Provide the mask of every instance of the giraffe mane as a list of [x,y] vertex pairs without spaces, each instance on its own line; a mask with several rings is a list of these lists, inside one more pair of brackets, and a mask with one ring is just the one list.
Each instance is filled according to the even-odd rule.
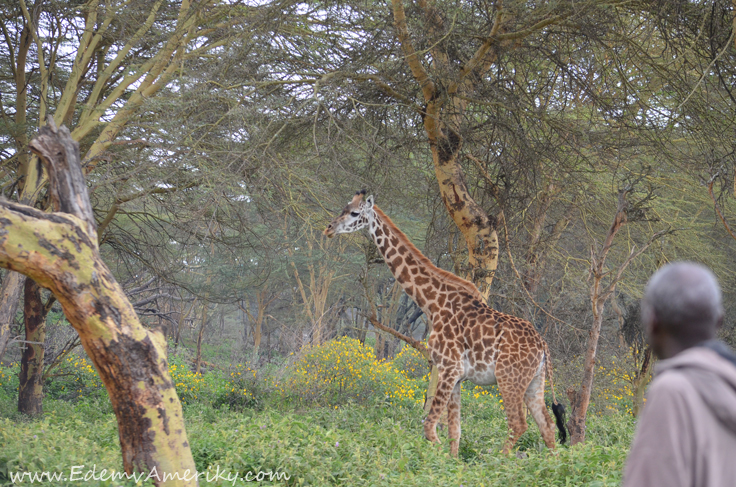
[[431,273],[444,282],[452,284],[460,287],[474,296],[480,301],[484,302],[482,295],[475,284],[433,264],[410,240],[392,221],[378,206],[374,205],[373,209],[381,220],[388,226],[394,235],[407,247],[408,251],[414,255],[420,263],[430,270]]

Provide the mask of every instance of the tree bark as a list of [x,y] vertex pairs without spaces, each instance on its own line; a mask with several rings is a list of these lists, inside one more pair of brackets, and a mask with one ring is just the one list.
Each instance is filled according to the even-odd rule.
[[567,391],[571,404],[571,413],[568,425],[571,435],[571,441],[573,445],[584,442],[585,438],[587,410],[589,406],[593,383],[597,350],[603,318],[605,303],[615,290],[616,285],[621,275],[630,262],[634,254],[630,254],[628,259],[621,265],[609,284],[604,287],[602,283],[604,276],[609,274],[604,269],[605,262],[616,235],[627,220],[626,210],[628,205],[626,198],[629,191],[622,191],[619,196],[617,209],[603,245],[597,252],[591,251],[591,264],[590,273],[592,277],[592,283],[590,292],[593,316],[593,324],[587,340],[583,369],[583,375],[579,391],[575,391],[570,387]]
[[22,355],[21,368],[19,375],[19,388],[18,411],[28,415],[37,416],[43,414],[43,387],[44,355],[45,349],[44,344],[46,332],[45,321],[47,313],[41,298],[40,287],[33,279],[26,278],[24,288],[24,305],[25,347]]
[[0,287],[0,361],[3,356],[8,343],[10,339],[10,330],[16,315],[25,278],[22,274],[10,271],[8,271]]
[[597,348],[603,319],[603,303],[597,303],[593,306],[598,310],[594,312],[594,321],[588,337],[580,390],[574,392],[571,387],[567,392],[571,407],[570,419],[568,425],[571,435],[571,443],[574,445],[585,441],[587,410],[589,406],[593,383],[595,368]]
[[[498,265],[498,238],[495,219],[489,216],[485,211],[472,197],[466,184],[464,171],[459,160],[463,140],[459,130],[466,103],[458,95],[472,88],[469,74],[478,68],[479,73],[485,70],[485,66],[490,66],[489,59],[496,59],[495,51],[489,53],[487,48],[473,56],[445,89],[437,85],[422,63],[422,55],[415,50],[411,41],[402,0],[392,0],[394,21],[399,42],[413,76],[420,86],[426,105],[422,114],[425,131],[428,137],[440,193],[446,209],[465,239],[468,250],[469,278],[477,284],[485,300],[487,300],[494,275]],[[424,2],[419,2],[426,15],[430,31],[437,33],[442,29],[442,19],[435,6]],[[441,68],[452,64],[445,53],[438,48],[432,51],[432,57]],[[479,63],[477,59],[489,57]]]
[[240,309],[246,314],[250,322],[253,331],[254,347],[252,356],[255,363],[258,359],[263,335],[263,325],[265,320],[267,308],[279,295],[269,291],[267,284],[264,284],[256,295],[256,303],[257,313],[255,318],[249,309],[249,304],[246,299],[245,306],[239,305]]
[[202,318],[200,327],[198,333],[196,345],[195,372],[196,374],[200,374],[201,364],[201,348],[203,340],[204,333],[207,322],[208,309],[207,294],[203,305]]
[[[0,265],[24,274],[52,291],[62,306],[67,318],[79,334],[83,347],[95,366],[107,390],[118,422],[124,469],[128,474],[136,470],[159,475],[154,480],[158,486],[164,484],[163,475],[180,475],[178,479],[171,480],[165,485],[196,485],[195,468],[184,426],[181,406],[168,370],[165,338],[160,332],[146,330],[139,321],[130,302],[99,255],[94,220],[79,160],[79,149],[66,128],[56,129],[51,120],[50,125],[42,128],[29,147],[40,156],[51,177],[51,199],[57,212],[45,213],[30,207],[5,201],[0,202]],[[61,209],[75,214],[60,213]]]

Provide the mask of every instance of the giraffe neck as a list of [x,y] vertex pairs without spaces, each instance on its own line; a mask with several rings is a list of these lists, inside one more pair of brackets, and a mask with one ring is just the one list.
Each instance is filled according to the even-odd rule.
[[429,317],[438,309],[437,302],[441,295],[446,295],[452,291],[469,293],[475,298],[482,301],[480,293],[474,284],[436,266],[414,246],[408,238],[378,207],[374,206],[369,219],[369,232],[373,240],[394,276],[406,292]]

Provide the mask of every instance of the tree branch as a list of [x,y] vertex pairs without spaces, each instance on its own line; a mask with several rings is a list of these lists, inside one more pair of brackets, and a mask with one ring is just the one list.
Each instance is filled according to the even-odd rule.
[[408,30],[405,11],[403,5],[402,0],[392,0],[394,22],[400,44],[413,75],[421,87],[425,101],[429,101],[433,99],[436,93],[436,89],[434,84],[423,65],[418,53],[411,42]]
[[[736,235],[729,225],[719,206],[716,198],[713,191],[713,186],[715,179],[717,175],[710,179],[707,185],[709,194],[714,204],[715,209],[726,230],[733,239],[736,240]],[[735,192],[736,190],[736,181],[735,183]]]
[[50,196],[55,211],[74,215],[86,222],[86,229],[89,235],[96,235],[96,224],[89,198],[85,180],[78,162],[80,158],[79,144],[71,139],[69,130],[63,126],[57,130],[53,117],[49,116],[47,125],[39,129],[39,135],[32,140],[29,145],[32,152],[39,156],[49,175],[50,181]]
[[418,351],[430,362],[432,361],[427,348],[421,341],[414,339],[380,323],[374,314],[370,315],[361,312],[361,315],[370,321],[373,326],[405,342]]

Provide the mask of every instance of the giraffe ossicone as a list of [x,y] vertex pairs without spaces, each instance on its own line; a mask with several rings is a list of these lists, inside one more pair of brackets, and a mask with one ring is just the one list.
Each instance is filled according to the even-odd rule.
[[461,383],[466,380],[482,385],[497,384],[503,400],[510,432],[502,450],[507,454],[528,427],[521,405],[526,404],[540,430],[546,446],[555,449],[554,426],[544,401],[545,376],[549,377],[553,399],[553,408],[562,443],[566,438],[563,407],[556,402],[552,376],[552,365],[547,344],[530,322],[496,311],[482,302],[482,296],[474,284],[434,265],[411,242],[375,204],[372,194],[363,200],[366,191],[357,192],[339,215],[330,222],[323,233],[329,237],[366,228],[391,271],[404,290],[426,314],[433,327],[427,345],[432,361],[440,371],[437,390],[424,425],[425,437],[431,442],[440,442],[435,429],[441,413],[446,407],[448,415],[448,430],[452,455],[457,457],[461,430],[460,415]]

